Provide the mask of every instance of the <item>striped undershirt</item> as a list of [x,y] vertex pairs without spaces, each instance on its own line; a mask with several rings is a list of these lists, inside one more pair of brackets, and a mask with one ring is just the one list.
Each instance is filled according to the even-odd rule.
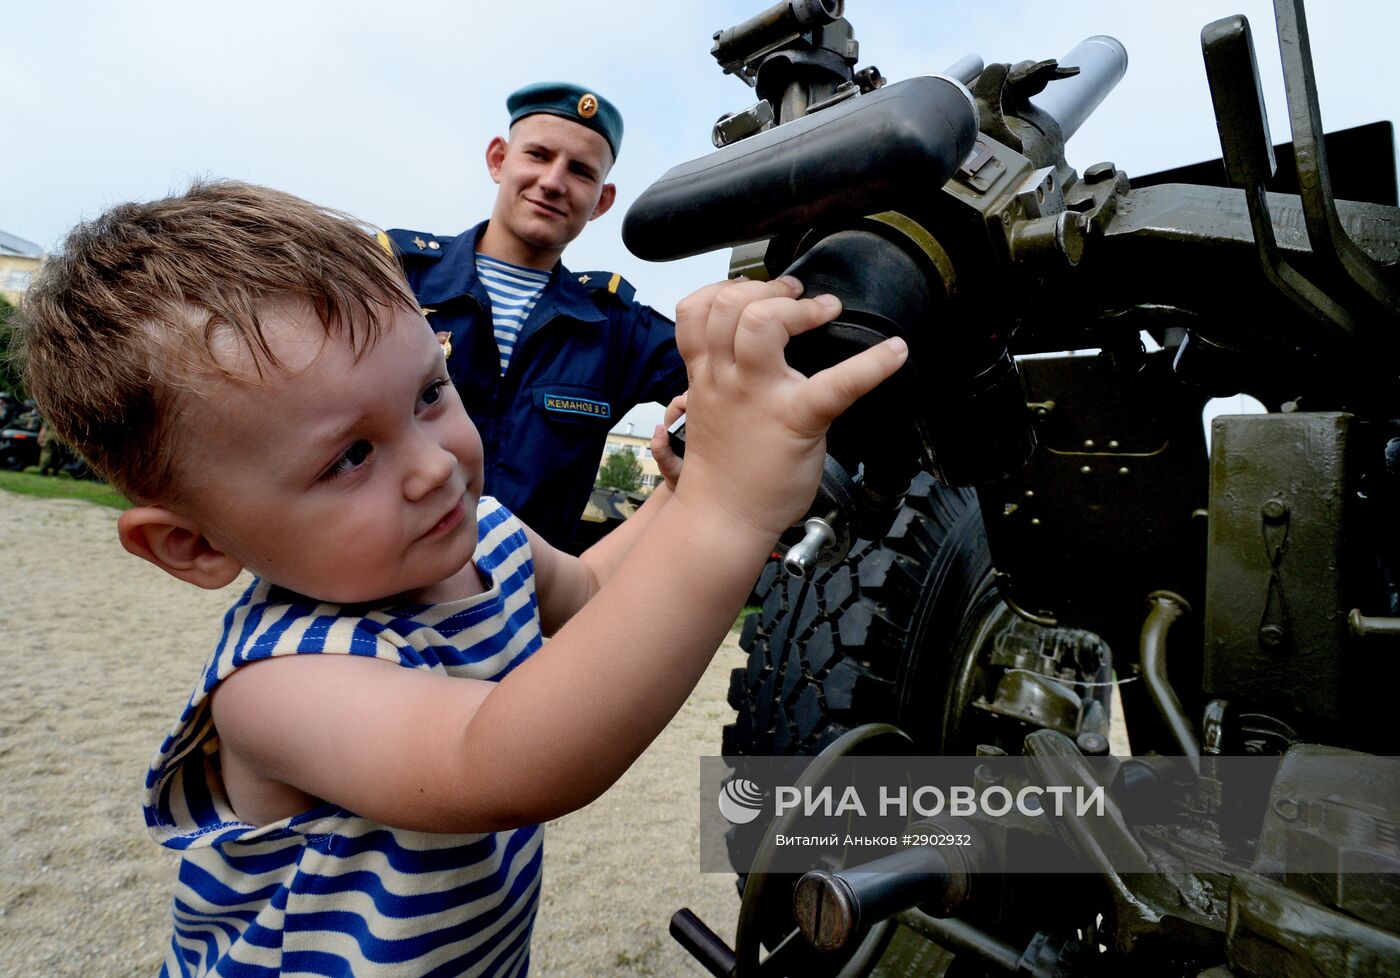
[[509,263],[477,253],[476,264],[478,275],[487,292],[491,302],[494,333],[499,352],[501,375],[505,374],[516,343],[525,322],[548,281],[550,273]]
[[239,819],[225,792],[209,699],[221,681],[246,663],[283,655],[370,655],[393,665],[451,676],[498,680],[541,646],[532,554],[521,523],[493,499],[483,497],[478,508],[478,546],[473,560],[491,587],[481,594],[438,605],[336,606],[317,603],[256,580],[225,618],[222,638],[179,722],[163,745],[146,778],[145,821],[156,839],[182,856],[173,902],[174,927],[161,970],[163,978],[317,976],[328,978],[523,978],[541,879],[543,827],[474,834],[437,834],[386,827],[328,802],[274,823],[256,827]]

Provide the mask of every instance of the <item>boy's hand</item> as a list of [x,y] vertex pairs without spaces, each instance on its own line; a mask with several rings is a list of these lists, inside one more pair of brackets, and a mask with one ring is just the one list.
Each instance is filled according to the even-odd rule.
[[676,342],[688,368],[685,483],[677,489],[677,500],[693,506],[717,506],[771,540],[802,516],[813,498],[822,472],[827,427],[848,407],[898,370],[908,356],[904,340],[895,337],[807,378],[786,363],[783,352],[790,337],[832,321],[841,309],[834,295],[800,300],[801,284],[787,276],[769,283],[741,280],[707,286],[682,301],[677,308]]
[[687,393],[682,393],[673,399],[665,410],[664,421],[654,429],[650,445],[653,457],[667,486],[674,492],[676,488],[683,462],[671,448],[669,433],[670,426],[686,412]]

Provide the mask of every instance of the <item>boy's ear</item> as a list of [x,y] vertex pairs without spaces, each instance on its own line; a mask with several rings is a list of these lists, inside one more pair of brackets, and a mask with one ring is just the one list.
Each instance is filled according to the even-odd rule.
[[206,589],[219,589],[232,582],[242,570],[242,562],[214,547],[196,523],[159,506],[141,506],[124,511],[118,519],[119,540],[127,551],[152,563],[174,577]]
[[609,183],[604,184],[597,206],[594,209],[589,219],[590,221],[600,217],[608,211],[615,201],[616,193],[616,185]]

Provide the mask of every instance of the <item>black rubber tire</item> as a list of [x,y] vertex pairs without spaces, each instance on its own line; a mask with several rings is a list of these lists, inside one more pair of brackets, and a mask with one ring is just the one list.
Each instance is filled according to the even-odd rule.
[[755,590],[762,600],[761,609],[746,620],[739,644],[748,652],[748,666],[732,672],[728,701],[738,715],[723,731],[723,753],[728,756],[815,754],[849,729],[868,722],[892,722],[910,734],[921,748],[944,753],[954,752],[959,706],[954,704],[958,651],[997,601],[986,537],[974,492],[944,487],[925,474],[918,475],[889,533],[881,541],[859,541],[844,561],[804,582],[788,576],[776,560],[766,566]]
[[[969,705],[996,685],[983,660],[991,638],[1016,618],[999,595],[977,497],[971,490],[947,488],[923,473],[916,478],[890,531],[879,541],[859,541],[844,561],[804,582],[787,576],[778,561],[769,562],[757,586],[762,608],[746,620],[740,640],[749,664],[732,672],[728,701],[738,714],[724,729],[722,750],[727,757],[816,754],[852,728],[869,723],[890,723],[909,735],[917,753],[971,755],[982,742],[1018,753],[1023,730]],[[1003,885],[1014,877],[988,878],[971,922],[1015,944],[1029,940],[1037,926],[1072,934],[1082,898],[1047,909],[1034,888]],[[924,939],[910,937],[881,958],[882,973],[922,973],[932,959]],[[790,911],[776,912],[761,932],[769,948],[791,931]],[[989,972],[974,956],[942,963],[948,976],[982,976]],[[748,852],[756,823],[732,829],[731,845]],[[1063,894],[1077,894],[1083,881],[1075,879],[1059,885]]]

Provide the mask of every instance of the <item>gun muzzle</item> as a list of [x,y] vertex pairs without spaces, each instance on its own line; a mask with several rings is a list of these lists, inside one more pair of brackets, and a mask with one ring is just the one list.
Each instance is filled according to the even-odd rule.
[[1053,81],[1044,91],[1031,100],[1034,105],[1054,118],[1060,127],[1063,139],[1067,141],[1119,82],[1126,72],[1128,61],[1126,49],[1114,38],[1104,35],[1096,35],[1083,40],[1059,60],[1060,66],[1081,68],[1078,75]]

